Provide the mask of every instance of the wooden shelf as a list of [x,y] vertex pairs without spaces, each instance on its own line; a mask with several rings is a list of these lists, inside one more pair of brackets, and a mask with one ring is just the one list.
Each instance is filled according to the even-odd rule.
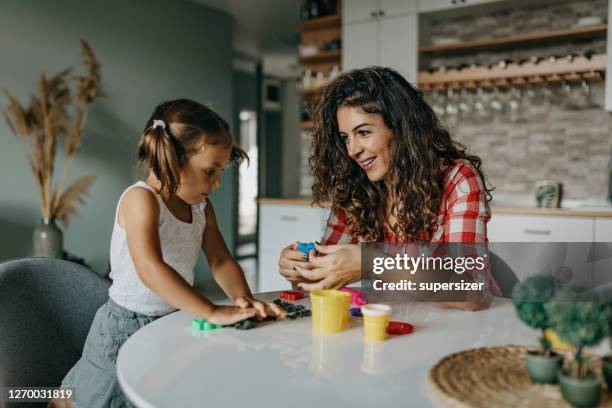
[[336,62],[340,63],[341,59],[341,50],[324,50],[326,51],[321,51],[316,54],[308,56],[300,57],[298,62],[302,65],[311,65],[325,63],[330,63]]
[[307,130],[315,128],[314,127],[314,122],[312,121],[301,121],[299,125],[301,129]]
[[315,88],[303,89],[299,91],[299,95],[303,98],[306,99],[310,99],[314,97],[322,88],[323,87],[317,87],[319,88]]
[[511,81],[518,80],[523,81],[527,80],[548,81],[564,79],[564,75],[574,77],[579,74],[587,74],[596,73],[605,74],[607,63],[607,54],[597,54],[588,59],[584,57],[577,57],[571,61],[563,59],[554,61],[547,60],[536,63],[527,62],[522,64],[510,63],[506,68],[496,67],[491,68],[487,67],[466,68],[461,70],[453,69],[443,72],[435,72],[423,71],[419,72],[418,79],[419,86],[425,88],[430,87],[479,83],[491,81]]
[[298,28],[303,31],[319,29],[326,28],[332,28],[341,27],[341,14],[334,14],[313,19],[300,21],[298,24]]
[[605,36],[607,29],[607,24],[596,25],[583,27],[579,27],[563,30],[548,32],[517,35],[506,37],[487,40],[478,40],[451,44],[423,46],[419,48],[419,53],[433,54],[440,53],[453,53],[486,48],[492,48],[502,46],[520,45],[523,44],[582,38],[590,38],[594,37]]

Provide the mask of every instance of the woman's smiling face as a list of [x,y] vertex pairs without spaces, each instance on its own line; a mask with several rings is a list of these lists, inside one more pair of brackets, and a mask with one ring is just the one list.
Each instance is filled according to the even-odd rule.
[[391,158],[391,140],[394,134],[385,124],[380,115],[367,113],[357,107],[340,107],[337,111],[337,119],[340,136],[345,144],[349,157],[355,161],[366,173],[368,178],[374,182],[384,180],[389,173]]

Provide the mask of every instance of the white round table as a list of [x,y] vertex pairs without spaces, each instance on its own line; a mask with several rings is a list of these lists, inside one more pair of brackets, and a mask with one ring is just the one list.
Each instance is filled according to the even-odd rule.
[[[427,375],[430,368],[441,358],[451,353],[470,348],[511,344],[537,344],[537,333],[520,322],[510,302],[498,300],[487,310],[475,312],[446,309],[436,305],[417,303],[393,303],[393,319],[412,323],[416,327],[412,334],[392,337],[381,343],[370,345],[364,343],[361,319],[351,318],[350,329],[334,335],[312,335],[310,318],[265,322],[250,330],[242,331],[230,327],[206,332],[202,334],[192,333],[191,325],[192,317],[185,312],[177,312],[160,319],[136,332],[120,349],[117,364],[118,380],[127,397],[138,407],[275,407],[292,408],[339,407],[417,407],[440,406],[428,385]],[[278,292],[257,295],[269,301],[278,297]],[[307,298],[296,302],[311,308]]]

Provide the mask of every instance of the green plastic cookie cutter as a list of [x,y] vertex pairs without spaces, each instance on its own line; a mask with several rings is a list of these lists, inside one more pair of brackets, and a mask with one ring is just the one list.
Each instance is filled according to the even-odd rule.
[[202,319],[194,318],[192,322],[192,328],[196,330],[202,331],[211,330],[224,327],[222,325],[214,324],[209,322],[205,319]]

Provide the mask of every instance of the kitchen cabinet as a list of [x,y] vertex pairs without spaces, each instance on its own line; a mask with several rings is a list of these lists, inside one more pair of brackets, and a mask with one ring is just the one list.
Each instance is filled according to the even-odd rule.
[[407,14],[399,16],[378,16],[363,22],[349,24],[344,22],[342,30],[343,41],[342,58],[344,70],[366,67],[376,65],[390,67],[401,73],[410,82],[416,85],[418,70],[418,19],[416,14]]
[[489,241],[494,242],[592,242],[594,234],[594,219],[591,217],[570,217],[526,215],[498,214],[494,214],[488,224],[488,233]]
[[586,216],[553,216],[498,214],[494,214],[488,225],[489,250],[499,257],[521,281],[529,277],[546,273],[552,273],[558,276],[563,276],[569,286],[579,288],[590,287],[595,281],[597,275],[594,270],[592,263],[585,262],[591,255],[595,218]]
[[390,17],[413,13],[417,12],[417,0],[347,0],[343,2],[343,8],[342,12],[343,18],[343,24],[348,24],[367,21],[381,17]]
[[596,217],[594,223],[594,227],[595,231],[594,236],[594,242],[603,242],[612,243],[612,218]]
[[[612,30],[607,30],[607,66],[606,71],[605,94],[605,110],[609,112],[612,111]],[[612,7],[610,6],[610,2],[608,2],[608,22],[612,22]]]
[[419,0],[418,9],[419,13],[424,13],[459,8],[468,6],[472,6],[490,3],[494,3],[503,1],[505,0]]
[[306,205],[260,204],[259,237],[258,286],[258,291],[267,291],[287,289],[291,287],[284,278],[279,274],[278,261],[281,250],[286,246],[296,241],[304,242],[319,241],[324,233],[329,210],[325,208],[310,207]]

